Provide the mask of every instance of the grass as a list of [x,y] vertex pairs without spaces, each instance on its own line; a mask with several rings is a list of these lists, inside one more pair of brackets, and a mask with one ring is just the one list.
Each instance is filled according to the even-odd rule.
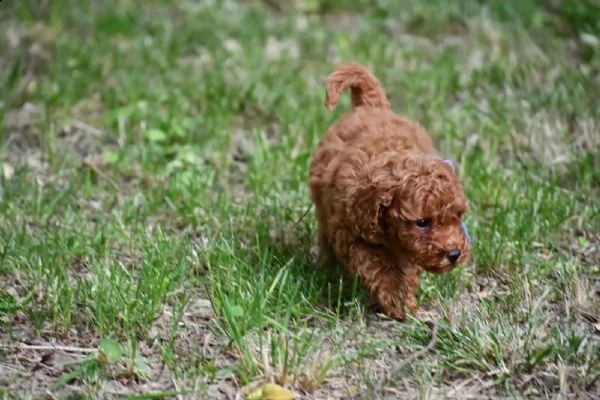
[[353,60],[371,67],[385,87],[396,110],[425,124],[443,155],[456,161],[471,204],[466,220],[474,240],[473,261],[445,277],[424,276],[418,301],[439,326],[435,349],[407,366],[385,388],[393,398],[592,398],[600,395],[600,122],[600,31],[594,2],[417,1],[176,1],[30,1],[0,2],[0,83],[1,158],[0,185],[0,382],[2,398],[229,398],[250,393],[261,382],[274,381],[291,389],[300,398],[347,398],[426,345],[431,331],[424,322],[392,323],[368,311],[366,294],[354,283],[332,278],[314,267],[314,216],[301,218],[311,203],[306,181],[310,156],[330,123],[350,106],[347,97],[332,116],[323,107],[323,79],[341,62]]

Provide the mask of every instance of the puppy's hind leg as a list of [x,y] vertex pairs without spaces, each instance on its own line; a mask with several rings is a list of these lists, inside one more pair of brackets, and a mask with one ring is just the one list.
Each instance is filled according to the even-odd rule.
[[321,228],[319,228],[318,235],[318,247],[319,251],[318,256],[318,265],[323,268],[332,268],[336,266],[337,262],[334,252],[331,245],[328,240],[327,233]]

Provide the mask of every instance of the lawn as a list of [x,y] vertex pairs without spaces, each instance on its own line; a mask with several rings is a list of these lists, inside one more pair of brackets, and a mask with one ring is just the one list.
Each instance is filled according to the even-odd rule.
[[[308,0],[257,1],[3,0],[0,7],[0,398],[52,398],[222,399],[244,398],[264,382],[278,383],[302,399],[389,398],[401,399],[468,398],[600,398],[600,22],[600,7],[593,1]],[[330,124],[351,106],[347,94],[333,114],[324,107],[324,79],[345,61],[359,61],[377,74],[396,111],[420,122],[428,129],[442,154],[456,163],[471,205],[465,220],[474,241],[472,260],[446,276],[425,275],[418,296],[424,318],[397,323],[374,312],[359,284],[316,267],[315,220],[307,184],[309,158]],[[435,337],[427,320],[435,320]]]

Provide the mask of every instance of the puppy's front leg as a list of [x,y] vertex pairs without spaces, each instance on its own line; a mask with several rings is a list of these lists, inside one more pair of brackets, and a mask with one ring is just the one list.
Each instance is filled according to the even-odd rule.
[[399,321],[406,321],[406,310],[415,316],[417,308],[416,293],[419,281],[420,269],[412,265],[398,266],[391,262],[385,253],[381,248],[362,242],[352,244],[349,251],[348,264],[349,269],[360,278],[361,285],[378,304],[384,314]]
[[417,303],[416,294],[419,283],[421,268],[412,264],[408,263],[404,264],[396,265],[395,273],[399,282],[399,295],[402,299],[406,307],[412,315],[416,315],[417,311]]

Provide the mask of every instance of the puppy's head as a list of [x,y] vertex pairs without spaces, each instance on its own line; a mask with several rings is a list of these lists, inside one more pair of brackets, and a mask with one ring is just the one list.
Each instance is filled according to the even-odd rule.
[[409,257],[411,261],[431,273],[440,274],[447,273],[457,265],[468,260],[470,247],[462,219],[468,208],[462,185],[455,173],[452,166],[441,160],[432,158],[408,157],[393,167],[391,176],[395,183],[388,192],[391,196],[387,206],[382,211],[382,227],[385,233],[385,242],[392,252],[397,251]]

